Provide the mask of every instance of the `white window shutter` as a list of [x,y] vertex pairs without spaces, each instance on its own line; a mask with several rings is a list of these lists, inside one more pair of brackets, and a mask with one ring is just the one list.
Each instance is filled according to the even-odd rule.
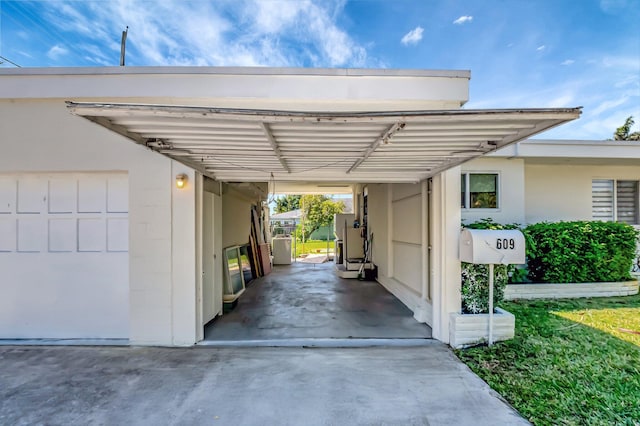
[[597,180],[592,180],[592,216],[594,220],[610,221],[614,220],[614,180],[607,180],[599,179]]
[[634,225],[639,223],[638,218],[638,181],[618,181],[616,190],[617,204],[617,221]]

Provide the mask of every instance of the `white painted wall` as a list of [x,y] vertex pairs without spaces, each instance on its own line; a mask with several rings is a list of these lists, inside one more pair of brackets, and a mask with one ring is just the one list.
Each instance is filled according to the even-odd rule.
[[525,166],[525,208],[526,212],[525,223],[533,223],[544,221],[579,220],[592,220],[591,194],[592,186],[592,179],[607,179],[640,180],[640,166],[624,165],[586,165],[564,164],[544,164],[527,162]]
[[378,266],[378,281],[408,307],[414,312],[414,316],[419,322],[432,323],[432,310],[429,298],[429,276],[427,223],[429,214],[428,209],[428,195],[426,182],[421,184],[386,184],[368,185],[369,197],[369,220],[370,230],[374,233],[373,256],[374,263]]
[[369,185],[369,210],[371,231],[375,233],[374,244],[374,261],[379,267],[378,281],[414,312],[414,318],[431,325],[434,337],[445,342],[449,342],[449,315],[461,310],[460,287],[460,265],[458,249],[461,217],[460,204],[460,167],[434,176],[430,195],[426,184],[397,184]]
[[171,304],[172,345],[191,345],[198,340],[197,336],[200,325],[197,319],[197,298],[196,274],[199,254],[196,250],[196,172],[180,163],[172,161],[172,176],[183,174],[187,176],[188,180],[184,188],[178,189],[175,184],[171,185],[172,207],[171,223],[172,237],[172,251],[171,255],[172,273]]
[[374,264],[378,266],[378,275],[389,277],[388,256],[388,235],[389,233],[387,208],[388,204],[387,193],[388,184],[368,184],[368,211],[369,231],[374,234],[372,249],[372,259]]
[[394,278],[414,292],[419,295],[421,291],[421,234],[422,230],[421,217],[421,186],[417,184],[393,184],[392,189],[392,227],[391,231],[393,248],[393,264]]
[[[176,172],[181,171],[193,176],[192,171],[107,130],[68,113],[63,100],[0,100],[0,127],[2,131],[2,155],[0,159],[0,173],[7,174],[35,172],[40,173],[63,172],[122,172],[128,174],[129,208],[129,266],[128,277],[129,323],[128,336],[132,344],[156,344],[165,345],[194,343],[192,325],[178,318],[185,312],[189,315],[195,311],[194,282],[195,260],[186,258],[195,246],[195,240],[191,241],[182,235],[195,236],[192,218],[195,214],[192,190],[174,194]],[[171,257],[181,251],[173,249],[172,240],[175,236],[186,252],[173,263]],[[34,303],[50,304],[56,302],[36,293]],[[57,297],[72,298],[77,297],[72,285],[68,293]],[[96,274],[102,270],[96,266]],[[76,321],[88,321],[84,317]],[[15,315],[22,316],[18,310]]]
[[495,221],[502,224],[515,223],[523,224],[525,220],[525,171],[524,160],[520,159],[492,158],[484,157],[466,163],[461,166],[461,173],[470,172],[499,173],[499,204],[497,209],[462,209],[462,218],[465,223],[471,223],[483,218],[491,218]]

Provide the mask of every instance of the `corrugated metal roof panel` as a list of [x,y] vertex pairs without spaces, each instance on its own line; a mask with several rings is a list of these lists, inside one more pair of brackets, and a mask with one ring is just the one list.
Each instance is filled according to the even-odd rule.
[[273,179],[283,181],[372,182],[417,182],[452,167],[576,118],[580,115],[580,108],[493,110],[460,110],[340,113],[235,109],[202,107],[68,102],[71,111],[176,160],[184,163],[215,179],[226,181],[263,181]]

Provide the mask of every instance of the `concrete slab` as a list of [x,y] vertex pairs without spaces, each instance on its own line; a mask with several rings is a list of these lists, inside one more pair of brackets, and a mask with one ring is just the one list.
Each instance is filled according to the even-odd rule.
[[251,283],[239,300],[235,309],[210,323],[205,329],[205,340],[227,341],[304,339],[309,338],[335,338],[339,339],[364,338],[400,339],[431,338],[431,329],[425,324],[417,322],[409,309],[377,282],[343,279],[336,276],[333,263],[315,264],[296,263],[288,266],[275,266],[272,273]]
[[434,341],[429,346],[416,348],[319,349],[265,348],[27,347],[0,347],[0,424],[23,425],[41,424],[56,425],[115,425],[124,424],[147,425],[263,425],[267,424],[282,425],[386,424],[393,425],[520,425],[529,424],[474,374],[443,344]]

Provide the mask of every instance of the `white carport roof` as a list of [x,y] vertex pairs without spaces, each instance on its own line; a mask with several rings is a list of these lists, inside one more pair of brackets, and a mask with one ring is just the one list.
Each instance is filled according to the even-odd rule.
[[358,183],[373,182],[417,182],[462,163],[579,117],[581,108],[473,110],[464,109],[393,112],[315,112],[263,110],[186,106],[81,102],[68,102],[68,106],[73,113],[95,122],[155,151],[188,165],[214,179],[231,182],[269,181],[301,181]]

